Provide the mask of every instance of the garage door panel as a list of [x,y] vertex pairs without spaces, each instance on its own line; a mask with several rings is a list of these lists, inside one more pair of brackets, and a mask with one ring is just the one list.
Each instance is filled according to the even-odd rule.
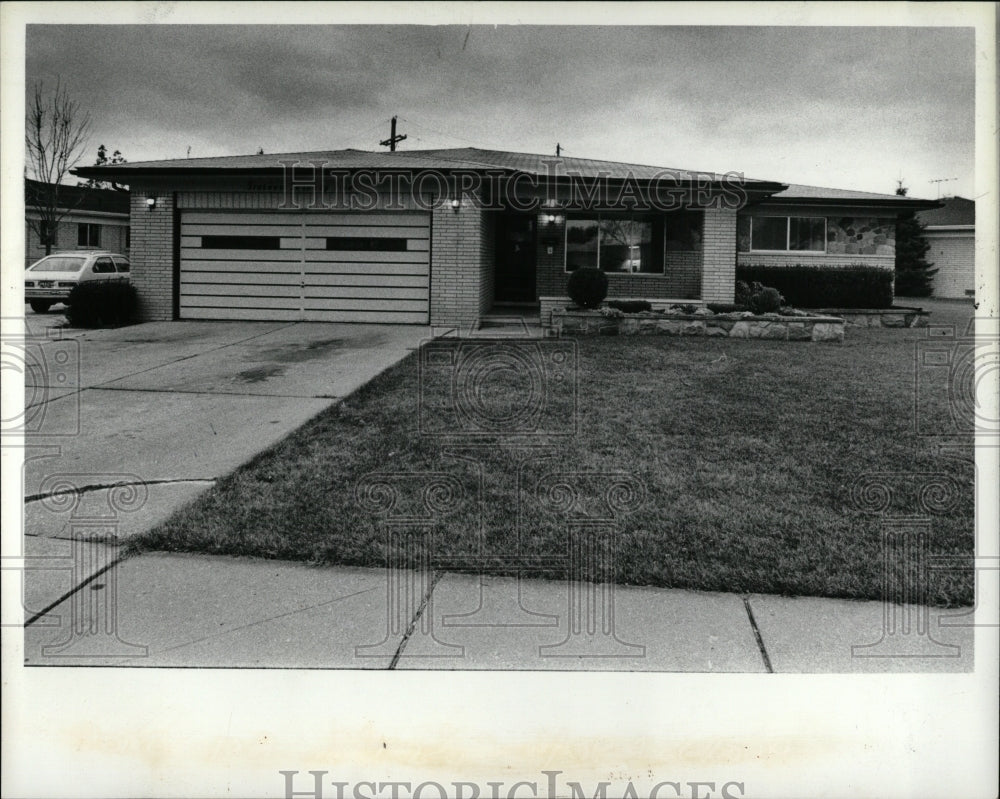
[[338,274],[334,275],[318,274],[306,274],[303,279],[306,286],[378,286],[408,288],[427,288],[427,277],[423,275],[391,275],[369,274]]
[[427,227],[427,214],[419,212],[415,213],[346,212],[340,213],[308,214],[304,215],[306,228],[345,225],[352,225],[378,229],[385,226]]
[[193,259],[204,260],[253,262],[266,261],[293,261],[298,262],[301,258],[301,251],[297,249],[265,249],[261,250],[241,249],[207,249],[199,247],[187,247],[181,246],[181,260]]
[[236,285],[245,284],[301,286],[301,275],[297,271],[293,273],[253,272],[209,272],[205,271],[191,272],[184,271],[181,278],[181,286],[211,284],[229,284]]
[[194,307],[188,306],[184,308],[183,318],[193,320],[197,319],[212,320],[233,320],[288,321],[293,322],[302,320],[300,308],[288,309],[279,309],[275,308],[257,309],[226,307]]
[[429,238],[429,232],[426,226],[392,226],[378,227],[354,225],[333,226],[307,225],[305,231],[306,237],[333,237],[337,236],[373,238],[400,238],[425,239]]
[[263,308],[282,309],[299,309],[301,305],[300,298],[243,296],[229,296],[222,298],[215,296],[204,296],[200,295],[184,297],[185,307]]
[[299,284],[291,285],[249,284],[240,284],[237,290],[233,284],[195,284],[183,283],[181,287],[181,297],[210,296],[229,297],[236,289],[241,296],[263,297],[267,296],[299,299],[301,295],[301,288]]
[[428,291],[424,288],[410,288],[367,286],[310,286],[306,285],[304,295],[304,301],[308,304],[311,300],[322,299],[338,299],[345,298],[368,299],[406,300],[428,300]]
[[252,213],[248,212],[241,212],[209,211],[183,211],[182,227],[193,224],[227,224],[238,226],[244,234],[248,226],[267,225],[302,225],[303,217],[302,213],[276,211]]
[[348,274],[363,275],[367,274],[382,275],[429,276],[429,267],[426,263],[396,264],[388,264],[356,262],[352,263],[304,263],[304,272],[307,276],[311,274],[323,274],[327,275]]
[[322,246],[314,246],[317,242],[307,240],[307,246],[304,252],[305,260],[309,262],[319,262],[323,261],[339,263],[348,262],[408,263],[422,263],[427,261],[428,257],[426,252],[397,251],[381,252],[346,250],[325,250],[325,242],[321,242]]
[[[182,229],[183,237],[220,236],[218,235],[231,236],[247,235],[247,225],[240,225],[228,224],[183,224]],[[298,236],[302,228],[301,224],[294,224],[290,225],[261,225],[253,227],[253,235],[268,236]]]
[[307,298],[302,305],[307,310],[369,311],[376,312],[382,310],[390,312],[418,312],[426,310],[426,301],[420,300],[398,300],[388,301],[381,299],[363,299],[347,298],[317,299],[311,300]]
[[385,324],[427,324],[427,312],[401,312],[385,311],[333,310],[305,309],[303,317],[305,321],[322,322],[368,323]]
[[[426,323],[429,315],[429,220],[426,214],[381,214],[347,213],[299,214],[184,211],[181,228],[180,308],[182,318],[257,319],[304,319],[336,321]],[[329,238],[357,238],[361,250],[327,250]],[[206,242],[205,237],[233,237]],[[219,249],[202,246],[206,243],[219,245]],[[377,239],[394,239],[383,245]],[[355,245],[341,240],[337,245]],[[254,240],[269,236],[270,241]]]
[[242,272],[263,274],[270,273],[285,273],[297,275],[301,273],[301,264],[297,262],[285,261],[257,261],[253,262],[217,260],[184,260],[182,264],[182,273],[207,271],[211,272],[230,273]]

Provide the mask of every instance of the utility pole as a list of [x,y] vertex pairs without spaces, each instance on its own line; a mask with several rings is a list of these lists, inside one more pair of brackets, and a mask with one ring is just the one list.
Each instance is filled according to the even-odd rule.
[[389,146],[393,153],[396,149],[396,143],[407,138],[406,134],[397,136],[396,131],[397,121],[397,117],[393,116],[391,120],[391,127],[390,136],[388,139],[380,141],[380,146]]
[[556,149],[556,155],[558,158],[561,154],[561,149],[562,151],[561,145],[557,142]]

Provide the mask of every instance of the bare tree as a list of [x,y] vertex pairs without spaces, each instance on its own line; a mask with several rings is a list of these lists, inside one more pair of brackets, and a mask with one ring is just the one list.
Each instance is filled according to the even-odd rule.
[[57,81],[55,89],[51,96],[45,96],[42,83],[37,83],[28,104],[25,139],[29,170],[33,178],[41,184],[34,190],[26,193],[26,206],[37,214],[37,219],[29,218],[29,224],[45,244],[46,254],[51,253],[54,234],[59,222],[71,209],[60,201],[60,187],[64,179],[81,158],[86,147],[90,132],[90,117],[69,95],[68,91]]

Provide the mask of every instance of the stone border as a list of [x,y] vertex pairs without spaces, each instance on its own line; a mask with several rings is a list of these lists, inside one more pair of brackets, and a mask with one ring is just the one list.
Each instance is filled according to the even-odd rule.
[[826,316],[788,316],[772,315],[750,316],[735,314],[666,314],[649,312],[625,315],[621,317],[606,317],[598,311],[556,308],[551,309],[551,321],[545,328],[548,335],[645,335],[700,336],[798,341],[843,342],[845,322],[842,318]]
[[835,308],[815,309],[815,313],[841,318],[849,325],[860,327],[919,328],[928,326],[928,318],[931,312],[915,307],[894,307],[884,309],[839,309]]

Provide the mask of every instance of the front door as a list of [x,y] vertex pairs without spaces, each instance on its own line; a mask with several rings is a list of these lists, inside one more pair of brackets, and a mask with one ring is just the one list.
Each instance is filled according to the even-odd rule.
[[497,217],[496,244],[495,283],[494,299],[496,303],[534,303],[536,299],[536,239],[535,218],[528,214],[503,213]]

